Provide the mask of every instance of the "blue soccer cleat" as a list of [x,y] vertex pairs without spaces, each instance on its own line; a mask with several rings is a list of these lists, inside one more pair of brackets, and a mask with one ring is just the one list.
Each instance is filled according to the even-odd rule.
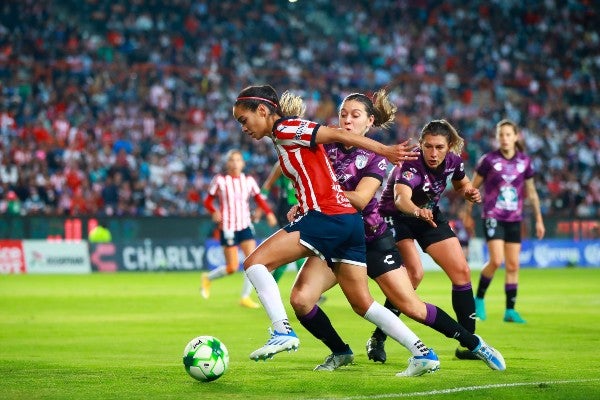
[[414,356],[408,359],[409,364],[406,370],[402,372],[396,374],[397,377],[413,377],[420,376],[427,373],[431,373],[437,371],[440,367],[440,363],[437,354],[432,350],[434,349],[429,349],[429,353],[424,356]]
[[495,370],[504,371],[506,368],[506,364],[504,359],[501,353],[497,350],[491,346],[486,343],[479,335],[476,335],[480,341],[479,345],[472,351],[477,357],[485,362],[491,369]]

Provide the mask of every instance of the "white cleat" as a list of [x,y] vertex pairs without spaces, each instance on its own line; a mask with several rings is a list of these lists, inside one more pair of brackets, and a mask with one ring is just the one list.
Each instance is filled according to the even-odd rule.
[[250,359],[257,361],[270,359],[276,354],[285,351],[297,350],[300,342],[294,331],[293,330],[288,333],[271,332],[271,336],[264,346],[256,350],[250,354]]

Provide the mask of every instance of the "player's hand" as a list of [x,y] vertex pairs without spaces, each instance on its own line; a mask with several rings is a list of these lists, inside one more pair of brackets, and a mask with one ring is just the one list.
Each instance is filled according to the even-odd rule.
[[410,143],[410,139],[399,144],[393,145],[388,146],[388,155],[385,156],[392,164],[397,165],[405,161],[417,160],[419,154],[413,151],[414,146]]
[[536,237],[541,240],[545,235],[545,227],[543,223],[544,222],[539,221],[537,222],[536,223]]
[[266,219],[267,223],[270,227],[275,227],[277,224],[277,220],[274,214],[275,213],[270,213],[266,215]]
[[212,217],[212,221],[218,224],[220,224],[222,221],[222,216],[220,212],[218,210],[214,212],[211,217]]
[[286,216],[289,222],[295,221],[294,220],[297,214],[299,207],[298,205],[295,205],[291,207]]
[[471,202],[476,203],[480,203],[481,201],[481,195],[478,189],[473,187],[469,188],[464,191],[464,195],[465,199]]
[[262,217],[263,213],[262,209],[258,208],[255,211],[254,209],[253,217],[252,219],[253,223],[258,223]]
[[437,224],[435,223],[432,210],[425,208],[420,208],[415,211],[415,217],[417,218],[425,221],[430,225],[435,228],[437,227]]

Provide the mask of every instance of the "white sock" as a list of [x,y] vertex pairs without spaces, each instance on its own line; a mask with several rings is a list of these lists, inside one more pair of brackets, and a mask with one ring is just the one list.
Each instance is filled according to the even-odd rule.
[[259,299],[270,319],[274,330],[281,333],[287,333],[291,330],[288,319],[278,286],[274,278],[265,266],[261,264],[255,264],[246,269],[246,274],[249,280],[256,289]]
[[429,351],[429,350],[412,330],[408,327],[396,316],[389,310],[380,304],[374,301],[367,311],[364,316],[365,319],[379,327],[386,334],[401,344],[411,352],[413,356],[419,356],[426,355]]
[[243,298],[250,296],[251,293],[253,289],[252,283],[250,281],[246,273],[244,271],[242,272],[243,276],[243,286],[241,296]]
[[227,275],[227,269],[226,265],[221,265],[208,273],[208,277],[211,281],[222,277],[226,275]]

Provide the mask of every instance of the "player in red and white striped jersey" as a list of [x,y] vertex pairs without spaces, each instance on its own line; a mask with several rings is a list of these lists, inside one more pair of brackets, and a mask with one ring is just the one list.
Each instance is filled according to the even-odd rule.
[[303,99],[287,93],[280,100],[272,86],[251,86],[241,91],[233,107],[234,116],[241,126],[244,133],[257,140],[268,137],[273,141],[279,154],[279,160],[283,173],[293,182],[299,203],[301,215],[264,241],[244,262],[246,274],[256,289],[260,300],[271,320],[273,332],[266,344],[252,353],[249,358],[256,360],[267,359],[282,351],[299,348],[299,340],[290,325],[278,287],[270,272],[288,263],[303,257],[317,256],[325,260],[333,271],[341,288],[355,312],[378,326],[382,326],[401,342],[403,329],[399,319],[390,311],[375,301],[369,292],[366,268],[366,253],[364,228],[362,218],[346,197],[338,181],[322,144],[338,142],[348,146],[360,147],[382,155],[395,164],[402,160],[414,159],[408,141],[398,145],[387,146],[361,135],[349,135],[342,129],[323,126],[294,116],[303,114]]
[[[207,299],[210,295],[211,281],[233,273],[237,270],[239,265],[238,250],[238,245],[246,257],[256,248],[250,208],[250,198],[254,199],[257,205],[264,211],[269,226],[276,226],[276,217],[262,195],[254,177],[245,175],[242,171],[245,165],[242,154],[239,150],[229,150],[226,156],[226,173],[216,175],[210,183],[208,194],[204,202],[204,206],[210,213],[214,222],[218,225],[220,232],[220,239],[224,252],[226,264],[202,275],[202,296]],[[240,305],[254,309],[260,306],[250,298],[252,287],[245,275]],[[219,204],[218,210],[213,203],[216,198]]]

